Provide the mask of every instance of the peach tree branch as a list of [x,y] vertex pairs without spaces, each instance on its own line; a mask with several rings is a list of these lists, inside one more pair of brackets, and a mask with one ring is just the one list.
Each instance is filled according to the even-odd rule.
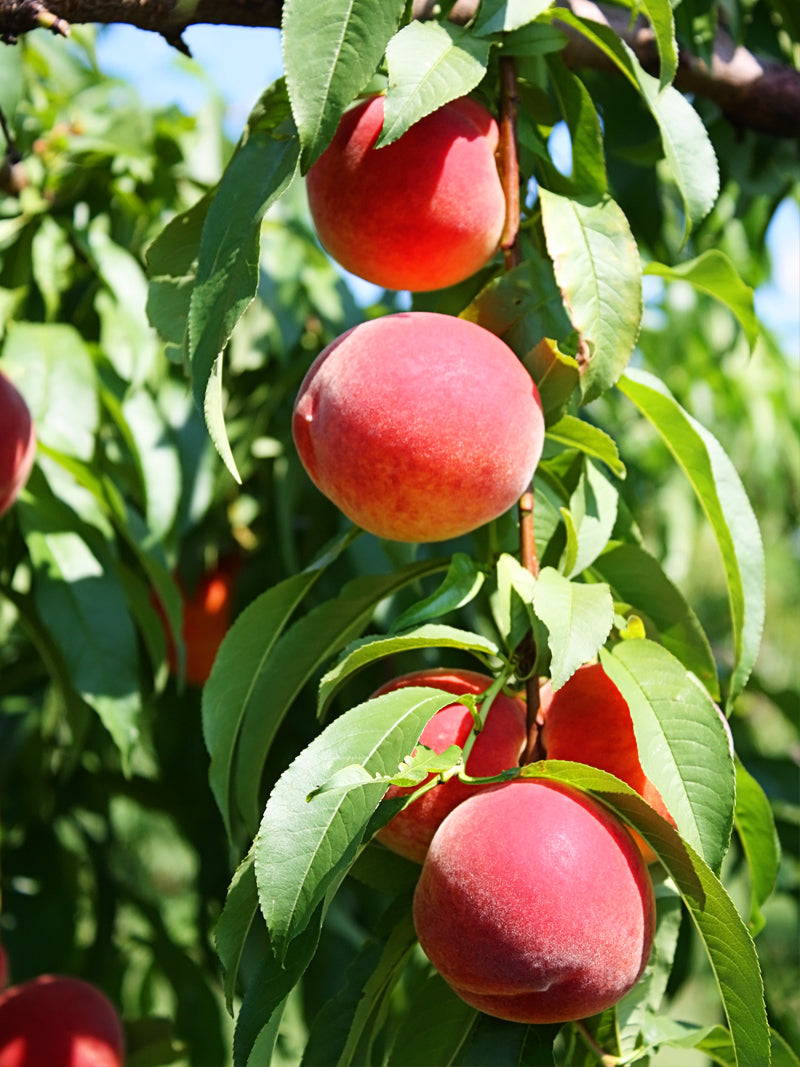
[[[278,28],[281,22],[282,0],[46,0],[0,0],[0,40],[10,42],[39,27],[68,36],[70,23],[124,23],[161,34],[169,42],[185,52],[182,35],[189,26],[202,23]],[[776,136],[795,138],[800,136],[800,72],[791,66],[763,59],[739,45],[721,28],[717,34],[710,66],[682,47],[675,83],[677,89],[713,100],[733,125]],[[630,46],[645,69],[653,71],[657,63],[655,44],[649,25],[640,19],[631,24],[628,11],[588,0],[558,0],[576,14],[612,26]],[[574,68],[609,69],[609,60],[594,46],[569,27],[563,27],[570,38],[565,57]],[[476,12],[478,0],[456,0],[449,13],[454,22],[466,23]],[[435,0],[414,0],[413,13],[419,19],[431,18],[436,8]]]

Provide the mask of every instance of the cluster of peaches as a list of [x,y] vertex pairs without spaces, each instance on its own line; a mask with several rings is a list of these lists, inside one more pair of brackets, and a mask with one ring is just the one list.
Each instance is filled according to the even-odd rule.
[[[414,896],[414,922],[421,946],[438,971],[463,1000],[487,1014],[527,1024],[582,1019],[612,1006],[638,981],[649,958],[654,934],[654,894],[647,866],[654,855],[599,803],[574,789],[533,777],[479,785],[455,776],[436,782],[430,775],[425,788],[376,835],[385,846],[423,865]],[[537,387],[508,345],[476,323],[445,315],[409,311],[369,321],[340,336],[317,357],[301,385],[294,409],[293,434],[301,460],[312,481],[355,523],[378,536],[401,541],[438,541],[466,533],[502,514],[528,489],[543,448],[544,422]],[[326,153],[310,168],[307,184],[310,209],[321,243],[346,270],[387,288],[420,291],[452,285],[483,267],[497,250],[507,209],[495,159],[499,136],[496,121],[473,99],[456,100],[423,119],[391,145],[375,149],[383,121],[383,99],[375,96],[346,113]],[[661,798],[640,767],[629,706],[598,663],[584,665],[554,694],[546,682],[540,692],[539,749],[545,758],[574,760],[609,771],[625,781],[668,818]],[[516,695],[496,694],[467,758],[464,778],[493,778],[520,763],[528,737],[525,701]],[[476,724],[470,707],[457,701],[436,714],[422,732],[420,743],[440,754],[453,744],[463,748]],[[402,676],[378,692],[419,684],[480,699],[493,682],[487,675],[443,668]],[[415,790],[392,786],[387,796],[400,796]]]

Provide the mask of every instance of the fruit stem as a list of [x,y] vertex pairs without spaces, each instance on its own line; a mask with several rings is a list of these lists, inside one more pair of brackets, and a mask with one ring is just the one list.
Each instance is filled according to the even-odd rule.
[[606,1052],[595,1040],[585,1023],[579,1020],[575,1022],[576,1028],[590,1049],[597,1057],[600,1064],[604,1067],[617,1067],[622,1062],[619,1057]]
[[500,244],[504,252],[506,270],[510,270],[521,262],[521,257],[518,240],[520,208],[519,173],[517,146],[517,113],[519,102],[515,61],[513,56],[501,56],[499,63],[501,88],[501,115],[498,154],[499,168],[505,196],[506,214]]

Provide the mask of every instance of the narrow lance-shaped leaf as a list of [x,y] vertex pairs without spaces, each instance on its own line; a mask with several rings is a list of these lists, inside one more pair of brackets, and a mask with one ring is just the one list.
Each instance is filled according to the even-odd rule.
[[228,889],[225,903],[214,930],[214,941],[224,972],[224,991],[227,1010],[232,1013],[240,960],[246,939],[258,910],[258,897],[255,876],[254,855],[251,849],[238,867]]
[[659,858],[676,885],[702,940],[710,961],[729,1026],[737,1067],[763,1067],[770,1062],[770,1033],[767,1021],[761,972],[754,944],[733,902],[716,876],[690,845],[637,794],[622,782],[603,771],[564,761],[551,760],[528,765],[522,769],[523,776],[561,781],[590,792],[638,832],[647,842]]
[[244,609],[226,635],[219,649],[202,697],[202,718],[204,738],[210,757],[209,781],[227,832],[231,837],[233,820],[230,795],[235,751],[242,724],[252,703],[260,699],[259,678],[275,644],[295,609],[325,568],[351,539],[347,533],[304,571],[287,579],[263,593]]
[[188,354],[194,397],[202,408],[213,442],[232,474],[239,479],[227,438],[222,410],[221,355],[235,327],[257,290],[261,223],[267,208],[286,190],[296,172],[299,155],[299,141],[291,119],[285,118],[287,107],[281,83],[276,83],[262,98],[252,116],[244,138],[227,167],[207,211],[203,225],[195,285],[190,298],[188,328]]
[[398,139],[412,125],[444,104],[469,93],[484,78],[491,44],[474,37],[468,30],[435,21],[427,22],[413,21],[392,38],[386,50],[388,70],[388,88],[385,101],[383,129],[376,147],[380,148]]
[[404,0],[327,0],[323,5],[317,0],[285,0],[282,16],[282,50],[288,90],[302,146],[302,170],[304,174],[327,146],[345,110],[367,84],[379,63],[404,11]]
[[632,639],[620,643],[611,651],[604,648],[599,656],[606,672],[622,694],[630,709],[642,769],[657,789],[682,834],[714,870],[718,870],[729,844],[735,797],[733,764],[728,737],[720,712],[702,688],[691,680],[680,663],[662,647],[646,639]]
[[579,194],[592,194],[602,197],[607,191],[607,180],[600,120],[590,94],[580,79],[566,65],[560,55],[549,55],[546,62],[569,130],[572,149],[572,169],[571,180]]
[[411,752],[426,722],[453,696],[411,686],[371,700],[341,715],[301,753],[278,780],[268,800],[255,843],[256,872],[260,903],[278,961],[282,961],[292,940],[302,932],[333,882],[344,874],[354,860],[370,820],[386,789],[384,782],[365,783],[344,791],[316,789],[345,766],[359,764],[371,775],[393,773],[404,756]]
[[692,260],[672,267],[652,261],[644,269],[644,274],[660,276],[668,281],[685,281],[723,302],[729,307],[743,328],[752,352],[759,335],[759,323],[755,312],[753,290],[743,281],[730,259],[717,249],[711,249]]
[[610,58],[640,93],[659,127],[665,158],[682,197],[686,216],[685,232],[687,236],[709,212],[715,201],[719,190],[719,169],[711,142],[699,116],[687,99],[672,86],[662,87],[658,79],[644,71],[633,52],[610,27],[577,16],[567,9],[559,7],[553,15],[557,20],[569,24],[585,36]]
[[409,633],[384,637],[370,636],[354,643],[336,665],[325,674],[320,683],[318,698],[318,715],[322,718],[333,697],[352,675],[379,659],[422,648],[451,648],[482,655],[487,658],[498,655],[499,650],[494,642],[484,636],[444,625],[426,624]]
[[455,553],[452,558],[446,575],[439,587],[432,594],[408,608],[395,618],[391,626],[392,632],[398,632],[441,617],[469,603],[478,593],[483,586],[484,574],[474,560],[464,553]]
[[481,36],[512,32],[530,23],[551,5],[554,0],[483,0],[480,6],[473,30],[476,35]]
[[445,563],[439,559],[412,565],[392,574],[357,578],[345,586],[336,597],[317,606],[301,618],[285,633],[264,658],[252,683],[243,717],[234,775],[234,793],[239,811],[250,827],[256,828],[262,809],[261,778],[265,761],[275,735],[289,708],[302,688],[322,666],[362,632],[372,617],[378,603],[399,589],[425,575],[444,569]]
[[752,934],[757,935],[766,923],[761,908],[773,891],[781,858],[780,842],[777,833],[769,801],[759,784],[737,759],[736,766],[737,796],[735,816],[735,826],[747,860],[751,883],[749,924]]
[[657,429],[688,478],[705,512],[720,549],[727,582],[733,628],[733,669],[728,688],[727,705],[731,705],[746,683],[755,662],[762,634],[765,605],[765,570],[764,553],[758,523],[736,470],[715,437],[683,410],[659,379],[641,370],[628,372],[618,386]]
[[638,545],[610,541],[606,550],[594,561],[593,570],[609,583],[616,599],[630,606],[656,628],[657,641],[676,657],[688,671],[693,672],[715,700],[719,699],[719,686],[715,659],[708,639],[696,615],[679,590],[669,579],[656,559]]
[[568,414],[563,416],[553,425],[548,427],[546,435],[548,439],[556,442],[568,448],[574,448],[606,464],[616,477],[625,478],[626,470],[620,457],[615,441],[605,431],[581,418]]
[[629,361],[639,330],[642,311],[641,270],[637,248],[626,218],[617,204],[608,196],[585,201],[567,198],[540,187],[543,222],[548,252],[552,259],[556,277],[572,322],[581,337],[584,353],[580,356],[582,401],[587,404],[615,383]]

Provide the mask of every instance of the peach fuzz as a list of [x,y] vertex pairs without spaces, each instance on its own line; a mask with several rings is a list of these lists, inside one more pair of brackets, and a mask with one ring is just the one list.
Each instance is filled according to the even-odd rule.
[[44,975],[25,983],[12,987],[0,996],[0,1067],[122,1067],[125,1058],[123,1029],[114,1005],[101,991],[89,983],[69,976]]
[[526,1023],[564,1022],[591,1016],[613,1005],[638,982],[652,949],[655,915],[653,888],[643,858],[627,831],[601,804],[574,790],[551,781],[520,779],[487,788],[458,806],[442,823],[432,841],[415,892],[412,912],[421,947],[444,979],[463,1000],[483,1012],[507,1020]]
[[[395,852],[419,863],[423,862],[433,835],[444,818],[459,804],[485,786],[467,784],[454,778],[435,786],[395,816],[376,835],[377,839]],[[490,776],[517,765],[526,740],[526,708],[523,699],[499,693],[492,702],[483,728],[474,743],[467,762],[466,771],[474,777]],[[418,671],[397,678],[380,688],[373,697],[409,686],[431,686],[458,695],[483,693],[492,684],[493,678],[479,672],[457,669],[438,668]],[[473,727],[473,716],[464,704],[454,703],[441,708],[425,726],[420,737],[421,743],[439,754],[455,743],[463,748]],[[386,797],[408,796],[417,787],[390,786]]]
[[0,517],[11,507],[28,478],[33,464],[36,447],[35,431],[30,412],[24,399],[12,382],[0,371]]
[[375,150],[383,124],[384,98],[378,95],[353,107],[344,115],[329,147],[309,170],[306,181],[312,219],[323,247],[348,271],[388,289],[431,290],[455,284],[479,270],[497,250],[505,218],[505,200],[494,157],[499,137],[497,122],[481,104],[467,97],[452,101],[417,122],[393,144]]
[[[569,760],[583,763],[614,774],[638,793],[664,818],[674,824],[659,792],[645,774],[641,766],[629,707],[620,692],[599,663],[589,663],[582,666],[554,693],[547,682],[540,690],[542,702],[538,718],[540,725],[539,739],[545,758]],[[634,837],[648,862],[655,861],[655,855],[647,844],[634,832]]]
[[439,541],[465,534],[506,512],[529,486],[543,447],[545,428],[538,388],[510,348],[483,327],[452,316],[423,312],[404,312],[362,323],[335,339],[313,362],[300,387],[293,413],[293,435],[301,461],[315,485],[355,523],[379,537],[406,542]]

